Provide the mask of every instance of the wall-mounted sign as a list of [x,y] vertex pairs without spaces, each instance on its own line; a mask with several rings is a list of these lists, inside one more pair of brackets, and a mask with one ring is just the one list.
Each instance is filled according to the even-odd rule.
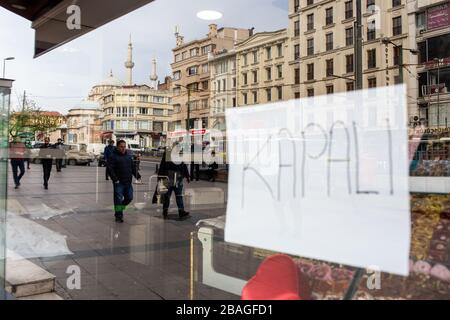
[[429,30],[432,29],[449,26],[450,24],[450,7],[448,3],[444,3],[446,4],[439,5],[428,9],[427,12],[427,27]]
[[391,86],[376,89],[308,98],[253,107],[231,108],[226,110],[227,124],[228,158],[230,165],[225,240],[229,242],[364,268],[377,267],[382,271],[404,275],[409,273],[410,229],[410,211],[406,106],[406,86]]

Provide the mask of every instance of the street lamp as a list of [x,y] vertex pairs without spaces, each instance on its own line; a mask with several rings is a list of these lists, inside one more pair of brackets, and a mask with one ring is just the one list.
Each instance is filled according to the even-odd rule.
[[5,67],[6,61],[13,60],[16,58],[14,57],[6,57],[8,58],[4,58],[3,61],[3,78],[5,78]]
[[389,39],[389,38],[386,37],[381,39],[381,42],[386,45],[391,44],[396,48],[399,50],[399,63],[398,61],[399,67],[399,78],[400,83],[403,83],[404,79],[403,68],[404,67],[403,60],[403,51],[408,51],[412,54],[414,55],[418,55],[419,53],[419,51],[415,49],[410,49],[401,47],[396,44]]
[[349,77],[334,75],[336,74],[332,74],[331,77],[333,77],[343,79],[354,82],[355,84],[356,80],[354,79]]

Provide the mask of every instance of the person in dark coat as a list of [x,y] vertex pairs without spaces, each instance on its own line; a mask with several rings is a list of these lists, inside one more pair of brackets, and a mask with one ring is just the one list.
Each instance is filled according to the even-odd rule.
[[59,139],[58,139],[56,144],[54,146],[56,150],[57,148],[56,157],[57,155],[56,162],[56,166],[57,172],[61,172],[61,170],[63,163],[64,155],[65,157],[64,143],[63,143],[61,138]]
[[128,204],[130,204],[133,199],[133,191],[132,182],[133,176],[139,180],[140,176],[136,169],[132,154],[128,153],[126,149],[126,142],[123,140],[118,140],[117,146],[113,152],[108,158],[107,164],[108,172],[113,182],[114,192],[114,204],[115,218],[116,222],[123,222],[123,212]]
[[[113,153],[115,148],[114,145],[114,141],[112,140],[110,140],[108,145],[104,148],[104,159],[106,164],[109,158],[112,154]],[[105,171],[105,176],[106,180],[109,180],[108,166],[106,166]]]
[[56,149],[50,144],[50,138],[46,137],[44,141],[44,143],[40,148],[39,154],[39,158],[41,161],[43,167],[43,171],[44,187],[47,191],[48,187],[48,182],[50,178],[51,170],[52,170],[53,158],[55,158],[55,153]]
[[[21,179],[25,173],[24,161],[26,154],[26,146],[20,140],[16,138],[13,142],[10,143],[10,156],[13,175],[15,185],[15,189],[19,189]],[[20,175],[18,172],[20,169]]]
[[[163,177],[168,177],[168,182],[166,178],[159,181],[163,181],[168,184],[167,187],[167,192],[163,198],[163,218],[166,219],[168,218],[168,211],[170,204],[170,200],[172,193],[175,193],[176,201],[178,209],[179,219],[186,218],[190,213],[184,210],[183,191],[183,181],[185,178],[189,184],[190,182],[190,177],[188,168],[185,163],[177,164],[167,159],[167,154],[172,150],[165,150],[159,167],[158,176]],[[155,201],[157,191],[156,190],[153,200],[153,204]]]

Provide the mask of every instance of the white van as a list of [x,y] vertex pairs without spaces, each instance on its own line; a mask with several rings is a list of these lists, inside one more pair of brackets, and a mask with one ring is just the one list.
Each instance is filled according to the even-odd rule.
[[97,157],[100,156],[101,153],[103,153],[106,146],[105,144],[98,143],[94,143],[92,144],[88,144],[87,147],[87,152],[92,153]]

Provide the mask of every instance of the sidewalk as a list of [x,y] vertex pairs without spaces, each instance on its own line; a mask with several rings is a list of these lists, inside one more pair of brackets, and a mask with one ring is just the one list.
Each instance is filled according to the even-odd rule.
[[[36,249],[35,257],[29,253],[29,259],[56,276],[57,293],[65,299],[189,299],[192,294],[195,299],[236,299],[240,297],[195,282],[195,289],[191,291],[190,280],[191,262],[190,235],[198,221],[219,216],[225,214],[225,204],[219,204],[215,206],[191,208],[191,218],[183,221],[161,219],[161,208],[149,204],[142,210],[138,210],[131,204],[125,214],[125,223],[119,224],[114,222],[112,207],[112,183],[104,180],[104,168],[75,166],[68,166],[62,173],[52,172],[48,191],[42,187],[42,166],[32,164],[32,170],[27,172],[21,181],[22,185],[19,190],[14,190],[11,173],[8,194],[8,198],[10,214],[16,215],[51,232],[64,236],[68,247],[73,254],[51,256],[52,246],[37,234],[33,234],[33,245]],[[79,266],[81,274],[81,290],[70,289],[67,283],[70,274],[66,273],[68,266]],[[135,201],[142,202],[148,200],[153,191],[146,185],[135,185]],[[186,188],[217,187],[221,188],[226,192],[227,184],[198,181],[185,186]],[[154,169],[146,168],[141,172],[145,183],[153,173]],[[175,219],[177,212],[172,197],[170,213]],[[195,269],[201,265],[201,257],[194,256],[196,262]],[[47,257],[41,257],[44,251]]]

